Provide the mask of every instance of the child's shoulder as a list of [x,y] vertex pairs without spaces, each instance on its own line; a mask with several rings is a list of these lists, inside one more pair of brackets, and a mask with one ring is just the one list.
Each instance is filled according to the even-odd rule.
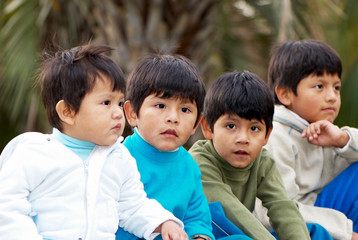
[[[270,136],[269,141],[276,135],[281,139],[282,139],[287,135],[301,136],[302,131],[307,127],[307,121],[300,117],[295,113],[286,108],[285,106],[281,105],[276,105],[273,120],[273,130],[271,135]],[[283,136],[282,133],[287,133]]]
[[271,154],[266,148],[262,148],[259,154],[255,160],[259,161],[263,161],[271,163],[275,163],[275,162],[272,155]]
[[119,154],[121,157],[122,158],[132,158],[131,154],[127,147],[127,145],[126,147],[123,141],[125,139],[121,136],[122,137],[119,137],[117,141],[112,145],[111,146],[107,146],[106,148],[110,148],[110,152],[111,150],[112,154],[114,154],[118,156]]
[[276,162],[271,154],[267,149],[263,148],[262,148],[261,152],[255,160],[253,165],[251,169],[250,170],[251,172],[255,172],[256,175],[263,180],[264,179],[270,179],[270,177],[268,178],[266,177],[271,176],[280,176],[280,174],[278,170]]
[[221,162],[217,160],[219,157],[214,148],[211,141],[209,140],[197,140],[189,150],[189,152],[199,166],[202,164],[207,164],[220,165]]
[[28,132],[21,134],[12,139],[5,147],[1,153],[0,158],[0,169],[1,169],[6,160],[7,160],[18,147],[18,146],[35,145],[42,146],[49,142],[49,136],[50,135],[37,132]]
[[276,167],[276,163],[273,157],[270,152],[266,148],[262,148],[260,152],[260,153],[255,160],[255,165],[256,165],[261,169],[269,169],[273,167]]
[[197,166],[196,162],[195,161],[195,160],[190,152],[182,146],[180,147],[179,147],[178,151],[180,151],[180,155],[184,157],[183,158],[187,159],[187,163],[192,165]]
[[210,140],[197,140],[191,147],[189,150],[189,153],[193,154],[197,154],[205,151],[209,151],[206,149],[210,148]]
[[5,147],[3,152],[8,149],[11,149],[17,146],[18,146],[19,143],[34,143],[38,142],[38,143],[50,141],[50,136],[51,135],[38,132],[27,132],[19,135],[12,139]]
[[193,157],[195,160],[200,159],[207,154],[210,154],[210,141],[208,140],[198,140],[192,145],[188,151]]

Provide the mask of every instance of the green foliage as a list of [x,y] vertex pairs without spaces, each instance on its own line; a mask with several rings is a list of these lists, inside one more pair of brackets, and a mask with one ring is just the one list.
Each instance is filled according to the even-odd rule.
[[333,46],[342,57],[344,66],[342,94],[342,109],[336,124],[358,126],[358,110],[355,106],[355,90],[358,84],[356,80],[358,76],[358,56],[356,44],[358,40],[358,1],[354,0],[335,1],[331,0],[312,1],[308,0],[165,0],[158,1],[148,0],[115,0],[89,1],[75,0],[71,1],[57,0],[46,1],[40,0],[0,0],[0,132],[1,136],[0,149],[14,136],[25,131],[50,131],[40,99],[38,86],[33,83],[41,54],[44,50],[52,52],[62,48],[68,48],[91,41],[96,43],[107,44],[118,48],[110,54],[123,70],[125,74],[129,73],[140,57],[152,52],[181,54],[190,58],[198,67],[207,86],[225,71],[240,70],[250,70],[266,80],[267,69],[271,45],[281,41],[311,38],[323,40]]
[[332,39],[332,44],[341,56],[343,61],[343,72],[341,96],[342,100],[342,106],[339,115],[335,123],[340,126],[353,126],[358,127],[358,111],[356,94],[358,87],[358,53],[357,49],[358,35],[358,15],[356,14],[358,11],[358,2],[354,0],[348,0],[342,6],[339,20],[334,28],[327,28],[330,29],[329,39]]

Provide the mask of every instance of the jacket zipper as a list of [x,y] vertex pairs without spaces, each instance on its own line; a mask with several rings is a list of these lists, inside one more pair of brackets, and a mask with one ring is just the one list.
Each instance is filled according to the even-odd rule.
[[83,161],[84,169],[84,173],[85,177],[84,182],[85,180],[84,187],[85,185],[84,197],[84,201],[85,219],[85,227],[84,234],[82,239],[86,239],[86,237],[88,230],[88,214],[87,207],[88,209],[87,197],[88,173],[88,167],[89,163],[88,158],[87,159]]

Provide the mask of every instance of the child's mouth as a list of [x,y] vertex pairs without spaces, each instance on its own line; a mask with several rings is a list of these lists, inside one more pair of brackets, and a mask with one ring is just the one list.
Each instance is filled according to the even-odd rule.
[[327,112],[335,112],[335,108],[324,108],[323,110]]
[[162,133],[162,135],[166,135],[178,137],[176,131],[172,129],[170,129],[166,130],[166,131]]
[[237,151],[234,153],[237,155],[247,155],[249,154],[245,151],[241,150]]

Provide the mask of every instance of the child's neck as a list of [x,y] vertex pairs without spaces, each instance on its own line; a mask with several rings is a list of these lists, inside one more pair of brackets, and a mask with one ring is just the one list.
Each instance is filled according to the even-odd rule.
[[63,144],[71,150],[83,160],[86,160],[95,146],[96,144],[91,142],[80,140],[69,136],[60,132],[58,129],[54,128],[53,131],[52,136],[58,141]]
[[[152,146],[150,143],[148,143],[149,142],[145,140],[139,131],[138,128],[134,128],[134,131],[146,142],[151,145]],[[174,149],[169,151],[165,151],[157,148],[156,149],[161,152],[174,152],[178,150],[180,148],[178,147]]]

